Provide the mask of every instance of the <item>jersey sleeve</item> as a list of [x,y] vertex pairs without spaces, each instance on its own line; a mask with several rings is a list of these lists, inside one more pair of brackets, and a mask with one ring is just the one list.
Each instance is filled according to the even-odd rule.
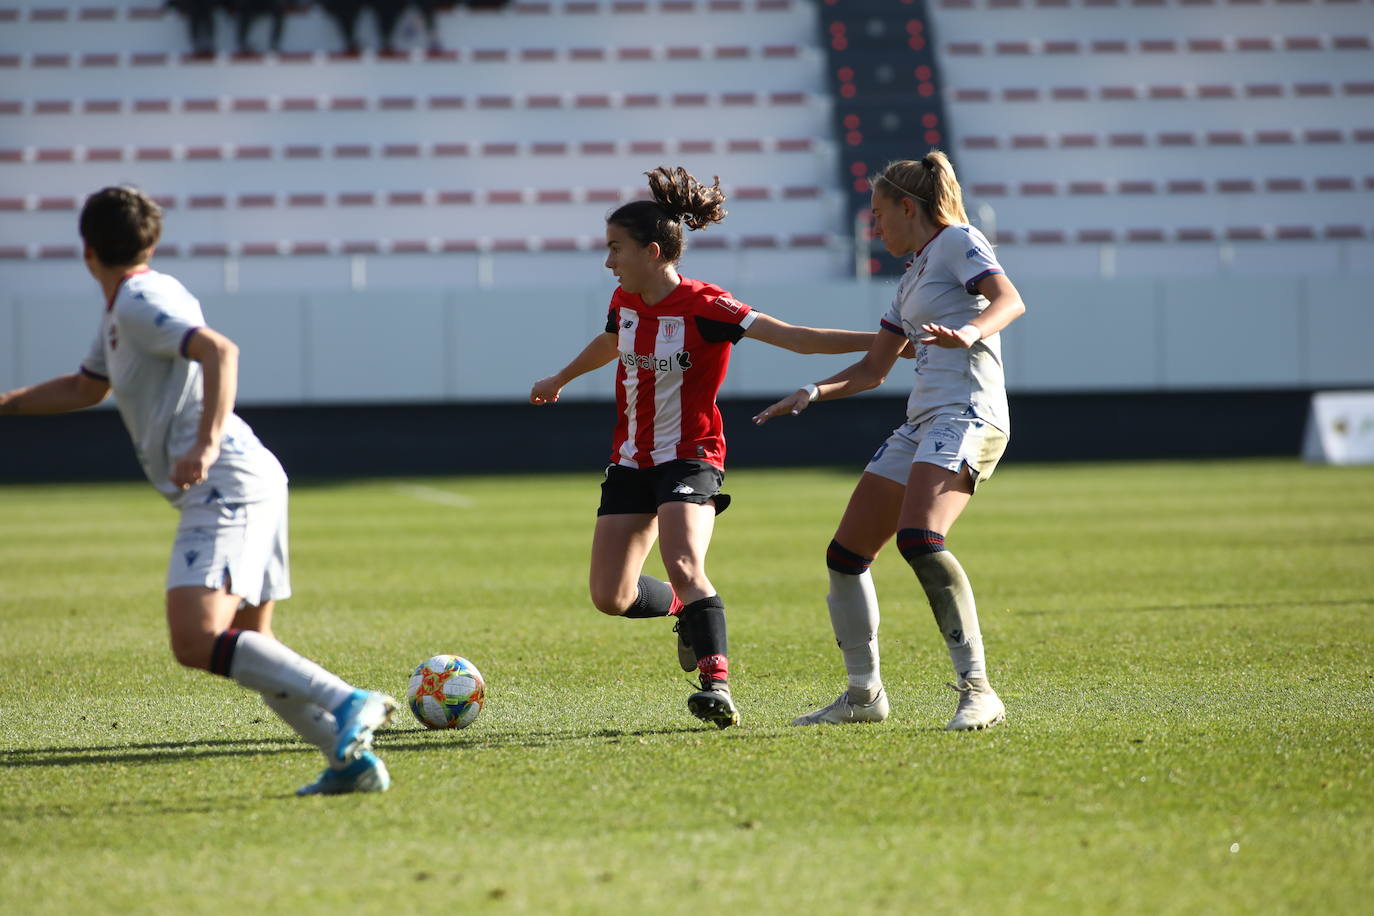
[[116,308],[121,342],[127,341],[147,353],[168,358],[186,357],[186,347],[195,331],[205,326],[198,309],[173,311],[163,308],[141,295],[132,295],[117,301]]
[[900,310],[900,292],[888,310],[880,320],[880,329],[905,337]]
[[604,332],[610,334],[617,334],[619,321],[618,316],[618,311],[613,302],[608,309]]
[[109,381],[109,371],[105,359],[103,326],[97,332],[90,348],[80,364],[79,371],[83,374],[101,381]]
[[966,244],[966,248],[960,252],[951,251],[948,256],[955,276],[970,295],[977,295],[977,284],[988,275],[1005,273],[1003,269],[993,253],[988,242],[981,234],[975,231],[961,236],[955,236],[961,242]]
[[734,299],[727,292],[709,297],[695,317],[698,331],[705,340],[715,342],[737,343],[756,318],[756,314],[751,307]]

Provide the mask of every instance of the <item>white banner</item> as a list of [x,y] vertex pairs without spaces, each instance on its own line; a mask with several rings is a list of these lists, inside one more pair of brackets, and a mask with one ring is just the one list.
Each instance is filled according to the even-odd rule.
[[1374,391],[1342,391],[1338,392],[1318,392],[1313,395],[1304,437],[1303,458],[1308,462],[1335,464],[1355,464],[1374,463]]

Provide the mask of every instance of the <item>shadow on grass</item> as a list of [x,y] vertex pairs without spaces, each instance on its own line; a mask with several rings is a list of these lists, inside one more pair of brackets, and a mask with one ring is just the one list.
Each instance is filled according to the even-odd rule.
[[[1092,610],[1122,613],[1176,611],[1250,610],[1302,607],[1351,607],[1374,606],[1374,597],[1345,599],[1311,600],[1213,602],[1207,603],[1133,606],[1093,608]],[[1050,609],[1037,608],[1012,610],[1014,614],[1028,616],[1040,616],[1059,615],[1070,612],[1062,608]],[[1073,609],[1077,612],[1084,609]]]
[[164,742],[100,746],[79,746],[18,749],[0,751],[0,766],[17,768],[34,767],[55,767],[89,765],[106,765],[112,763],[144,763],[215,757],[241,757],[306,752],[317,755],[317,749],[295,738],[260,738],[256,739],[234,739],[188,742]]
[[[642,738],[673,736],[703,736],[708,738],[717,734],[718,729],[689,724],[679,726],[636,729],[601,729],[589,732],[549,731],[520,732],[474,735],[459,741],[462,747],[473,750],[515,748],[535,748],[574,743],[597,744],[617,744]],[[378,734],[377,748],[379,752],[418,750],[431,750],[452,746],[453,740],[447,740],[452,733],[441,730],[430,731],[416,729],[398,732],[394,730]],[[777,734],[749,730],[727,729],[730,740],[773,740]]]
[[[207,740],[191,742],[160,742],[113,745],[42,747],[0,751],[0,766],[8,768],[64,767],[118,763],[139,764],[222,757],[247,757],[284,754],[318,754],[318,750],[295,737]],[[616,744],[628,740],[664,736],[715,735],[715,729],[685,724],[680,726],[639,729],[602,729],[590,732],[540,731],[472,735],[460,743],[464,748],[474,749],[535,748],[576,743]],[[434,750],[453,746],[452,732],[441,730],[393,729],[377,733],[378,752]],[[774,738],[773,734],[731,731],[732,740]]]

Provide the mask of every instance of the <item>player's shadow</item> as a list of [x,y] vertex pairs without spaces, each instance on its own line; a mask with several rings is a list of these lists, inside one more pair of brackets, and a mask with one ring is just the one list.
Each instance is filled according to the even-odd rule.
[[[464,748],[474,750],[513,748],[540,748],[574,743],[612,745],[644,738],[695,736],[713,737],[718,730],[684,723],[680,726],[636,729],[602,729],[586,732],[562,731],[525,731],[505,733],[484,732],[465,736],[457,742]],[[379,752],[415,750],[422,751],[451,747],[453,733],[443,730],[392,731],[379,733],[376,744]],[[732,740],[754,740],[777,738],[776,734],[732,729],[727,731]]]
[[186,742],[163,742],[103,745],[27,748],[0,751],[0,767],[13,768],[62,767],[119,763],[135,764],[218,757],[246,757],[281,754],[318,753],[316,749],[293,737],[277,738],[221,739]]

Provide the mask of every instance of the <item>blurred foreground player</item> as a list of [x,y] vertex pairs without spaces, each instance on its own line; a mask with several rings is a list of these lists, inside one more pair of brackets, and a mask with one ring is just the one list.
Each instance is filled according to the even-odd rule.
[[280,464],[233,411],[237,377],[237,348],[230,340],[206,326],[198,301],[173,277],[151,270],[149,264],[162,227],[158,206],[137,188],[108,187],[88,197],[79,219],[86,265],[106,300],[97,335],[78,372],[0,394],[0,414],[52,414],[96,405],[111,392],[148,480],[181,512],[166,582],[166,611],[172,651],[180,664],[228,677],[256,692],[292,729],[323,752],[329,765],[317,781],[298,790],[299,795],[384,791],[391,782],[386,767],[371,751],[373,732],[391,720],[396,701],[381,693],[359,690],[276,641],[270,632],[274,601],[290,596],[287,550],[287,478]]
[[971,584],[944,540],[979,484],[991,476],[1007,445],[1010,428],[999,332],[1026,311],[1022,299],[998,262],[987,239],[968,222],[955,172],[944,153],[934,149],[921,159],[894,162],[870,181],[875,230],[890,255],[911,259],[872,347],[859,362],[764,409],[754,420],[760,424],[775,416],[799,414],[813,402],[850,396],[881,384],[907,341],[917,346],[915,377],[905,420],[878,448],[860,478],[827,551],[829,614],[848,675],[848,686],[833,703],[796,718],[794,726],[882,721],[890,708],[880,675],[877,637],[879,612],[869,566],[894,534],[899,552],[915,572],[950,654],[959,700],[947,730],[980,730],[1004,721],[1006,708],[988,682],[982,638]]

